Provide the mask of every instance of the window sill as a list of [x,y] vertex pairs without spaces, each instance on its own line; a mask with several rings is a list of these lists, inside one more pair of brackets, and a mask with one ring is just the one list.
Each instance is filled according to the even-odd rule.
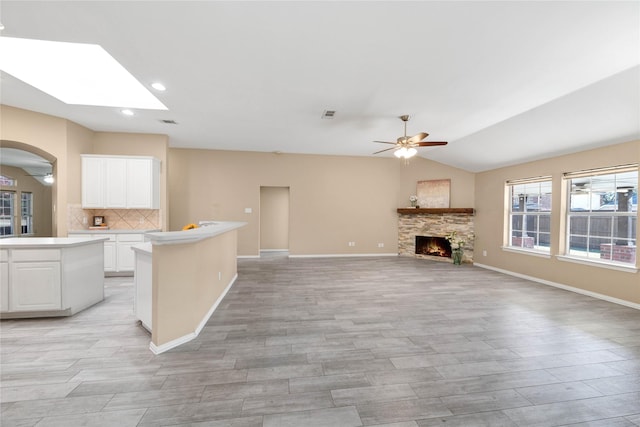
[[618,264],[587,259],[575,257],[564,255],[557,255],[556,258],[561,261],[576,263],[580,264],[609,269],[616,270],[624,272],[633,273],[638,273],[639,269],[634,266],[628,265]]
[[519,248],[515,247],[503,246],[500,248],[504,251],[522,254],[540,257],[543,258],[550,259],[551,255],[548,253],[540,251],[529,249]]

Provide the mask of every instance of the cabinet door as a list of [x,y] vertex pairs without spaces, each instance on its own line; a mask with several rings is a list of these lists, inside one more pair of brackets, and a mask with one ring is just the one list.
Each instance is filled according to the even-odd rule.
[[127,159],[121,158],[105,158],[105,181],[104,185],[105,189],[105,208],[127,208]]
[[9,286],[8,279],[9,281],[8,266],[8,262],[0,262],[0,311],[5,312],[9,311]]
[[82,208],[102,208],[105,206],[104,193],[104,158],[88,157],[82,157]]
[[12,311],[53,310],[61,309],[61,279],[60,262],[41,262],[19,262],[11,264],[10,304],[8,308]]
[[140,243],[132,243],[127,242],[123,243],[117,243],[117,271],[134,271],[135,259],[134,252],[131,248],[135,245]]
[[157,209],[159,206],[159,169],[158,162],[152,159],[128,159],[127,178],[127,207],[137,209]]
[[104,243],[104,271],[116,271],[116,243],[108,241]]

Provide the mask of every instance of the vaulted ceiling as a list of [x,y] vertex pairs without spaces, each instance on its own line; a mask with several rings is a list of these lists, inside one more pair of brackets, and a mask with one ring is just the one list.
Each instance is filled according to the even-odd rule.
[[[498,1],[494,2],[474,1],[354,1],[223,2],[215,1],[1,1],[2,36],[100,44],[144,85],[161,80],[168,90],[157,96],[170,110],[136,110],[133,117],[122,116],[117,108],[67,105],[3,72],[0,99],[3,104],[63,117],[97,131],[159,133],[169,135],[170,147],[367,156],[384,147],[372,140],[394,141],[404,132],[398,115],[410,114],[407,133],[429,132],[428,140],[447,140],[448,146],[420,149],[421,156],[470,171],[479,171],[640,138],[640,1]],[[322,119],[323,110],[336,110],[334,119]],[[178,124],[166,124],[160,120],[173,120]]]

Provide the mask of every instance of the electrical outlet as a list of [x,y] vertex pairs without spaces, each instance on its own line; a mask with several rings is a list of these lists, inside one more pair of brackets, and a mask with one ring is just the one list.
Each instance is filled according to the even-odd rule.
[[82,223],[86,225],[88,221],[86,215],[84,218],[83,216]]
[[144,223],[144,218],[142,215],[139,219],[139,223],[142,224]]
[[355,246],[355,242],[348,242],[348,246],[352,247]]
[[482,255],[486,257],[487,255],[487,250],[483,250],[482,253]]
[[218,277],[219,275],[219,280],[221,280],[221,272],[219,272]]
[[384,247],[384,243],[378,243],[378,248],[383,248]]

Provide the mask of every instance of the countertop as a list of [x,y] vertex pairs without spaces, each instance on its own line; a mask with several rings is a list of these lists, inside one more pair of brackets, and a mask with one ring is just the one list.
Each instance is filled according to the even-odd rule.
[[143,243],[138,245],[133,246],[130,248],[136,252],[144,254],[149,254],[149,256],[152,252],[152,244],[148,242],[147,243]]
[[162,230],[158,229],[103,229],[105,230],[99,229],[86,229],[81,230],[72,230],[67,233],[70,234],[143,234],[151,232],[158,232]]
[[70,247],[91,244],[98,242],[102,242],[108,238],[103,237],[79,237],[75,238],[63,237],[48,237],[44,238],[32,237],[25,237],[23,238],[12,238],[0,239],[0,249],[13,249],[36,248],[46,249]]
[[177,244],[193,242],[213,237],[245,226],[247,222],[215,221],[200,221],[201,226],[197,228],[188,230],[165,232],[152,232],[145,235],[154,245]]

